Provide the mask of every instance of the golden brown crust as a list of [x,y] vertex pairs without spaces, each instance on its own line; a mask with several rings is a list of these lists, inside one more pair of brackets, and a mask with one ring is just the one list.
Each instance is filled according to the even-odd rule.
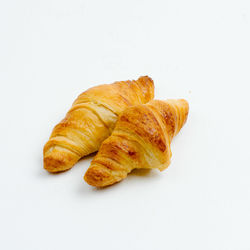
[[119,117],[112,135],[103,142],[98,153],[93,160],[84,177],[85,181],[91,185],[98,187],[103,187],[117,182],[125,178],[129,172],[136,168],[157,168],[163,171],[170,163],[171,155],[170,144],[173,138],[180,130],[185,123],[188,115],[189,106],[187,101],[182,99],[178,100],[169,100],[165,101],[153,100],[146,104],[134,106],[126,109]]
[[[119,120],[119,124],[117,125],[117,129],[124,127],[131,130],[132,131],[144,139],[149,141],[152,145],[158,147],[163,152],[166,148],[166,143],[165,138],[160,125],[153,112],[145,105],[139,105],[129,109],[128,109],[120,116]],[[136,120],[135,118],[136,115]]]
[[111,133],[114,127],[118,117],[123,110],[130,106],[146,103],[154,98],[154,84],[152,79],[147,76],[143,76],[137,80],[116,82],[112,84],[107,84],[101,85],[91,88],[79,95],[66,115],[66,117],[58,124],[54,128],[49,140],[44,147],[44,168],[51,172],[57,172],[69,169],[82,157],[98,150],[101,144]]

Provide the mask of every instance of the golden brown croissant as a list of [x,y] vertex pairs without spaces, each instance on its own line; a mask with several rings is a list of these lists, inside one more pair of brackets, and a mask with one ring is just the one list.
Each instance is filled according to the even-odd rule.
[[180,130],[185,123],[188,115],[189,107],[188,102],[182,99],[177,100],[169,100],[165,101],[153,100],[145,104],[127,108],[119,117],[112,135],[103,142],[98,153],[94,158],[84,177],[85,181],[92,186],[101,187],[113,184],[125,178],[129,172],[136,168],[157,168],[162,171],[169,166],[171,155],[170,144],[172,139]]
[[102,142],[110,135],[121,112],[129,106],[146,103],[154,98],[154,84],[152,79],[147,76],[143,76],[137,80],[116,82],[112,84],[106,84],[91,88],[81,94],[75,101],[63,120],[55,126],[49,140],[44,147],[44,168],[51,172],[57,172],[66,170],[71,168],[80,158],[98,150]]

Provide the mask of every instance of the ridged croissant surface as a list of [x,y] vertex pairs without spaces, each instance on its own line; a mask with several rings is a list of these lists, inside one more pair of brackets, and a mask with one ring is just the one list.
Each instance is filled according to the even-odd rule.
[[111,136],[102,143],[98,153],[93,160],[84,177],[85,181],[92,186],[101,187],[113,184],[125,178],[129,172],[136,168],[157,168],[162,171],[170,164],[171,155],[170,144],[173,138],[180,130],[185,123],[188,115],[189,107],[188,102],[182,99],[177,100],[170,100],[164,101],[154,100],[149,103],[128,108],[122,113],[117,122],[114,130]]
[[102,142],[110,135],[121,112],[129,106],[146,103],[154,98],[154,84],[152,79],[146,76],[140,78],[137,80],[116,82],[112,84],[106,84],[91,88],[81,94],[75,101],[63,120],[59,124],[55,126],[49,140],[44,147],[44,168],[51,172],[57,172],[69,169],[82,157],[94,152],[98,150]]

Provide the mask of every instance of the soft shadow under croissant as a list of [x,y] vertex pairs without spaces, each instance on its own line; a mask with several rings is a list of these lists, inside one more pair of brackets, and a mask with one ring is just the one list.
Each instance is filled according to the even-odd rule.
[[134,105],[146,103],[154,98],[154,84],[152,79],[146,75],[137,80],[116,82],[112,84],[106,84],[91,88],[81,94],[75,101],[63,120],[55,126],[49,139],[44,148],[44,168],[51,172],[57,172],[69,169],[82,157],[94,152],[98,150],[102,142],[110,135],[121,112],[128,107]]
[[120,116],[117,122],[114,130],[111,136],[103,142],[98,153],[93,160],[89,168],[85,174],[84,178],[87,183],[93,186],[102,187],[113,184],[125,178],[134,168],[157,168],[162,171],[169,166],[171,157],[170,145],[173,138],[180,130],[185,123],[187,119],[189,108],[188,102],[184,99],[174,100],[171,99],[166,101],[153,100],[146,104],[134,106],[126,109]]

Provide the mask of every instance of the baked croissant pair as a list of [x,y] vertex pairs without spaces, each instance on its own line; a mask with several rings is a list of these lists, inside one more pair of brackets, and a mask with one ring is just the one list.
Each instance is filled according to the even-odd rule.
[[112,84],[101,85],[89,89],[81,94],[75,101],[63,120],[54,128],[49,140],[44,147],[44,168],[50,172],[58,172],[70,169],[81,158],[89,154],[99,150],[92,162],[84,177],[85,181],[92,186],[101,187],[113,184],[122,180],[135,168],[157,168],[162,171],[170,164],[171,155],[170,145],[173,138],[180,130],[185,123],[188,115],[189,105],[184,99],[160,101],[161,100],[153,100],[154,96],[154,84],[152,79],[145,75],[137,80],[116,82]]

